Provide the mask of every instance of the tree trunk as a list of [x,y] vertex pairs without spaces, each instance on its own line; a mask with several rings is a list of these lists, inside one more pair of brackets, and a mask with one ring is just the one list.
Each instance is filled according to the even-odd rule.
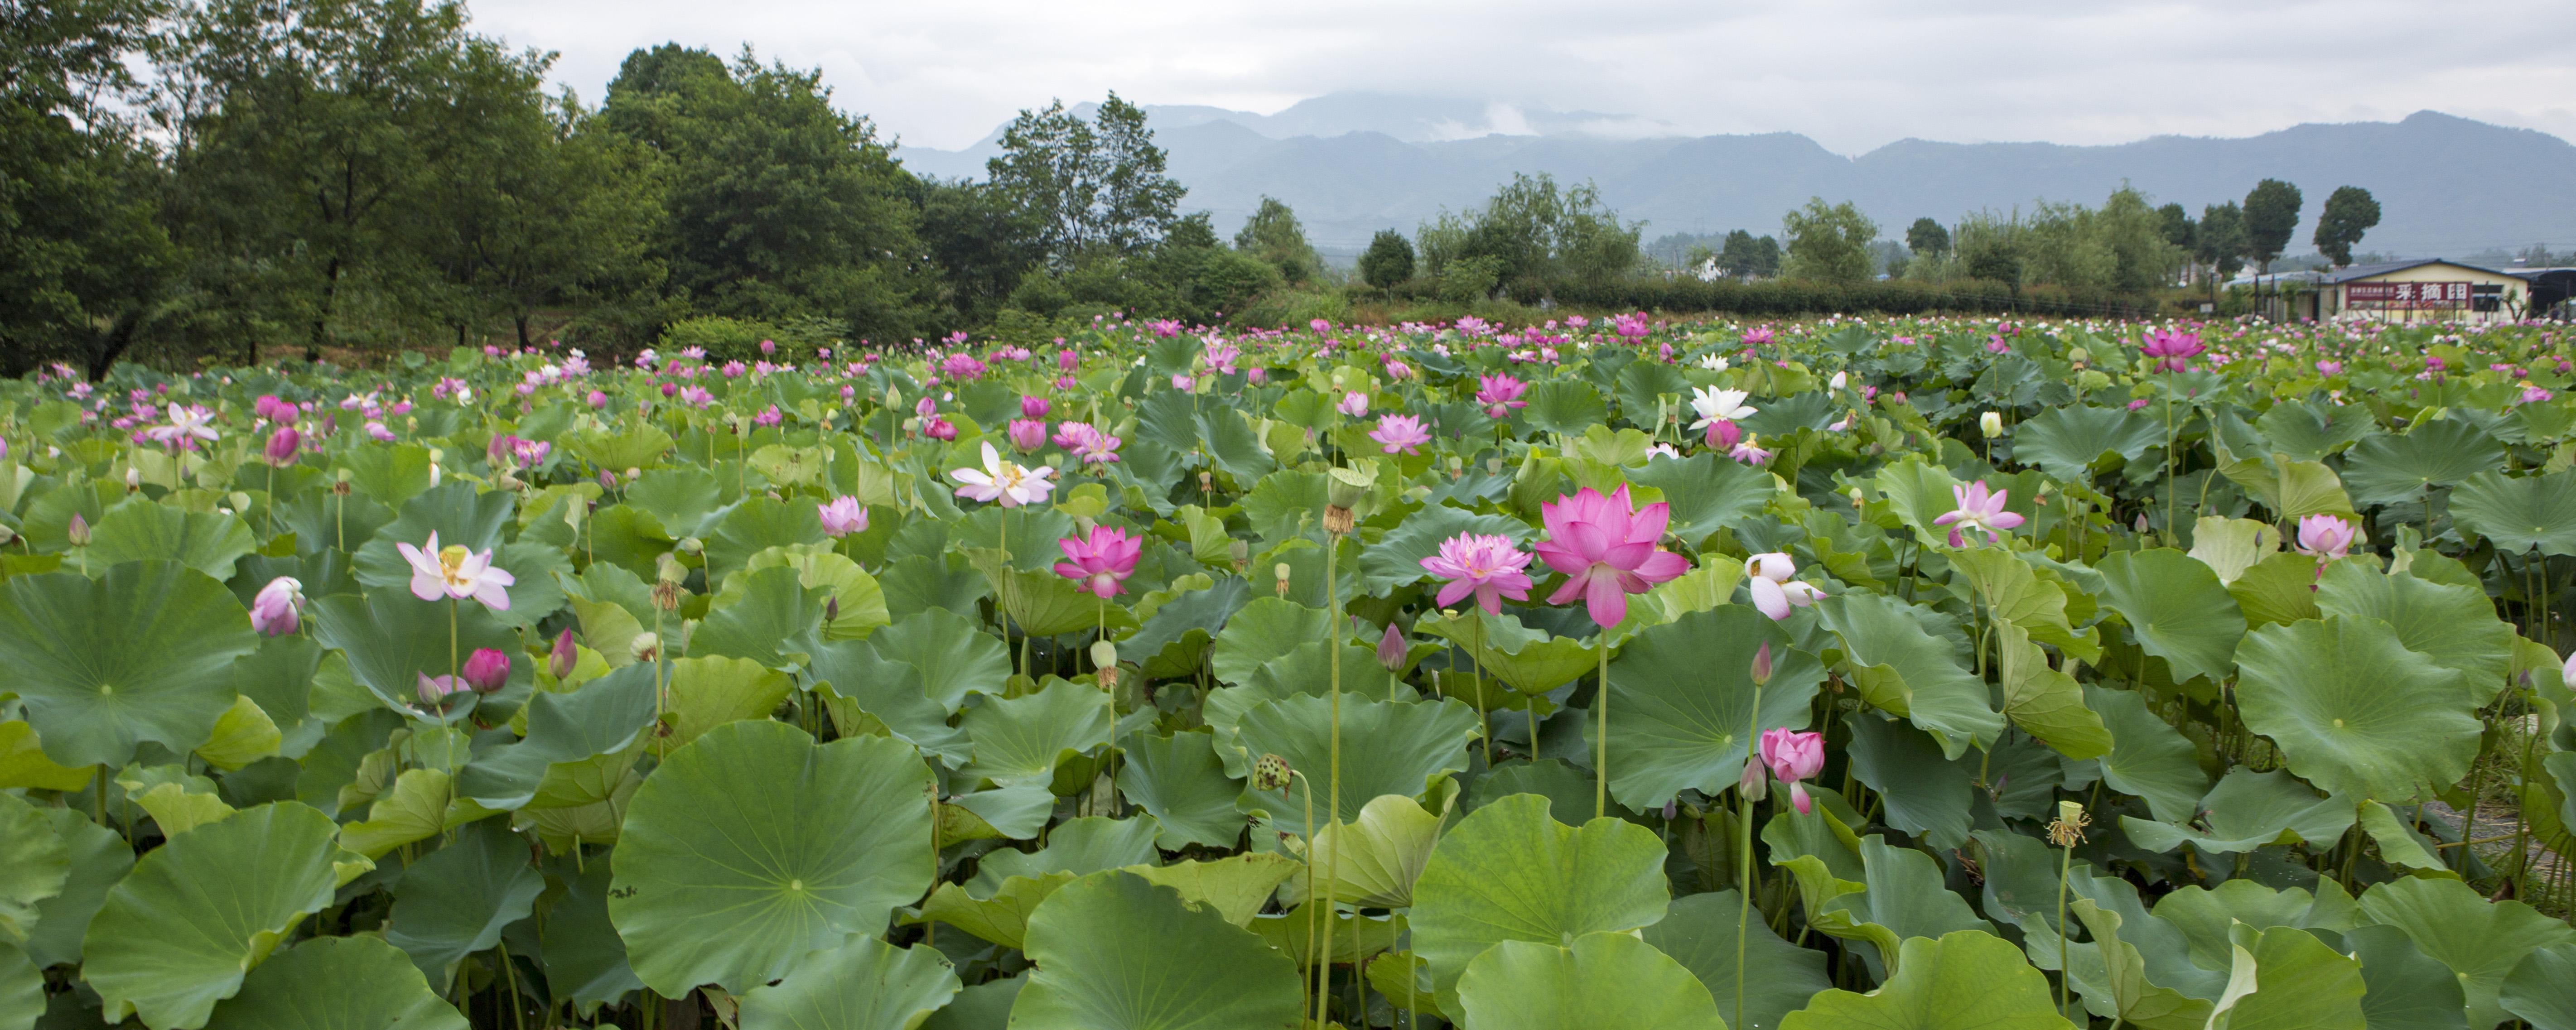
[[310,335],[305,351],[307,363],[318,363],[321,357],[321,348],[326,338],[328,324],[333,310],[336,294],[336,286],[341,274],[341,261],[336,256],[327,264],[321,301],[311,326]]

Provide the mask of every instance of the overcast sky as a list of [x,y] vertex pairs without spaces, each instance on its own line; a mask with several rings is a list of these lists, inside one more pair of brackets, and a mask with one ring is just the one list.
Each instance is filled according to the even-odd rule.
[[1689,134],[1795,131],[1851,155],[1906,137],[1951,141],[2120,142],[2158,134],[2246,136],[2303,122],[2393,120],[2422,108],[2576,139],[2576,39],[2569,0],[2340,0],[2333,2],[2066,2],[2062,0],[1778,0],[1774,2],[1497,0],[1259,2],[1008,0],[472,0],[477,27],[518,45],[561,52],[556,76],[594,104],[628,51],[672,40],[729,55],[748,41],[764,58],[822,70],[839,103],[913,145],[955,149],[976,141],[1022,107],[1099,98],[1110,89],[1137,103],[1206,104],[1269,113],[1325,92],[1368,90],[1632,115],[1664,131]]

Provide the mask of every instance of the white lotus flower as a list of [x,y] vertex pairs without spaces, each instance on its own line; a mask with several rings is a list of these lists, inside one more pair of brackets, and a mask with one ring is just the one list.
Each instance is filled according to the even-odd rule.
[[1759,409],[1744,404],[1750,393],[1742,390],[1698,388],[1694,390],[1693,407],[1701,417],[1691,428],[1701,429],[1716,421],[1737,421],[1755,414]]

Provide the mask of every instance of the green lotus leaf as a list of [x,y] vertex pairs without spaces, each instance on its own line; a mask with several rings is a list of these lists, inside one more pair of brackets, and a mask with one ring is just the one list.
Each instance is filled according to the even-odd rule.
[[2500,1002],[2500,992],[2507,978],[2533,951],[2576,944],[2576,930],[2517,901],[2487,902],[2474,890],[2456,879],[2407,878],[2376,885],[2360,897],[2360,911],[2369,920],[2402,928],[2424,954],[2457,973],[2466,995],[2468,1024],[2472,1030],[2486,1030],[2511,1017]]
[[396,507],[436,484],[431,472],[433,460],[427,447],[414,443],[400,443],[381,446],[354,447],[336,454],[333,467],[348,470],[352,475],[350,482],[355,489],[383,504]]
[[[1333,779],[1330,742],[1335,710],[1331,698],[1301,695],[1283,700],[1262,702],[1244,713],[1237,727],[1243,747],[1249,755],[1276,754],[1286,759],[1314,791],[1318,822],[1354,822],[1367,802],[1383,795],[1418,796],[1427,791],[1431,777],[1468,767],[1467,742],[1476,732],[1476,718],[1467,705],[1452,700],[1391,702],[1346,696],[1340,701],[1341,739],[1340,798],[1336,806],[1330,789]],[[1292,787],[1287,808],[1273,810],[1283,819],[1302,810],[1303,793]],[[1246,804],[1269,804],[1269,796],[1246,791]]]
[[[1532,762],[1507,762],[1476,777],[1468,786],[1462,811],[1471,811],[1515,794],[1535,794],[1548,798],[1553,816],[1564,825],[1578,827],[1590,819],[1595,799],[1595,779],[1589,772],[1562,759],[1543,759]],[[1623,814],[1628,811],[1614,801],[1611,806],[1611,814]]]
[[1447,1003],[1470,962],[1500,941],[1516,940],[1553,945],[1596,931],[1626,932],[1663,919],[1671,896],[1661,869],[1666,848],[1651,830],[1619,819],[1594,819],[1578,830],[1555,821],[1543,796],[1517,794],[1475,810],[1442,838],[1415,884],[1411,917],[1414,951],[1427,961],[1445,1011],[1460,1011]]
[[2068,620],[2066,588],[2051,579],[2041,578],[2031,564],[2000,548],[1971,548],[1953,552],[1948,556],[1955,573],[1970,585],[1991,619],[2018,624],[2035,641],[2056,647],[2074,657],[2089,661],[2099,658],[2099,641],[2092,634],[2078,636]]
[[1047,847],[1031,853],[1004,849],[988,852],[979,863],[977,875],[965,884],[971,897],[989,897],[1011,876],[1036,878],[1048,873],[1063,872],[1078,876],[1139,865],[1160,863],[1154,844],[1160,828],[1151,817],[1120,819],[1092,816],[1068,820],[1049,831]]
[[960,772],[1003,784],[1049,781],[1067,754],[1081,754],[1110,743],[1112,719],[1108,696],[1097,689],[1059,679],[1033,694],[1015,698],[989,698],[965,713],[960,726],[973,742],[975,762]]
[[32,928],[23,941],[24,954],[39,968],[79,961],[84,934],[112,888],[126,876],[136,862],[133,848],[114,831],[98,825],[78,811],[66,808],[37,809],[52,837],[62,843],[69,859],[64,880],[57,891],[33,904]]
[[1294,1030],[1301,1025],[1303,997],[1293,963],[1248,931],[1230,924],[1215,908],[1188,906],[1178,892],[1127,873],[1108,871],[1089,875],[1054,892],[1029,919],[1026,954],[1036,967],[1012,1007],[1010,1025],[1019,1030]]
[[2279,551],[2281,540],[2279,529],[2266,522],[2220,516],[2203,516],[2198,519],[2192,533],[2193,547],[2187,552],[2190,557],[2211,567],[2222,583],[2231,585],[2248,569]]
[[1112,604],[1052,570],[1027,570],[1001,567],[998,552],[977,548],[971,556],[985,562],[980,567],[995,584],[1008,583],[1007,587],[997,586],[995,592],[1012,629],[1026,636],[1049,637],[1105,629],[1112,636],[1138,628],[1138,623],[1123,605]]
[[208,740],[217,719],[233,704],[230,664],[258,646],[244,609],[219,582],[175,562],[140,561],[114,566],[96,580],[69,573],[15,576],[0,584],[0,661],[10,669],[9,689],[17,694],[47,758],[64,766],[123,765],[132,760],[138,743],[148,741],[184,754]]
[[[1637,810],[1658,807],[1686,788],[1714,796],[1735,781],[1746,759],[1749,744],[1762,730],[1806,728],[1823,669],[1813,656],[1792,648],[1790,637],[1777,624],[1749,606],[1729,605],[1709,611],[1684,614],[1675,621],[1643,630],[1625,646],[1611,664],[1610,792],[1623,804]],[[1763,713],[1757,730],[1753,710],[1757,694],[1749,671],[1757,648],[1768,643],[1774,660],[1772,679],[1758,693]]]
[[217,512],[191,512],[168,506],[148,503],[118,504],[93,527],[93,541],[88,550],[87,561],[96,570],[131,561],[156,560],[176,562],[220,581],[232,578],[236,561],[259,546],[250,529],[238,516]]
[[2135,691],[2116,690],[2089,683],[2083,685],[2088,708],[2100,714],[2114,741],[2111,750],[2098,759],[2104,782],[2116,790],[2141,797],[2158,820],[2174,823],[2188,822],[2198,814],[2197,805],[2210,786],[2206,773],[2199,767],[2194,746],[2170,725],[2146,709],[2144,697]]
[[789,676],[746,658],[693,656],[668,664],[669,726],[665,745],[686,744],[714,727],[735,721],[766,718],[795,690]]
[[1353,824],[1332,823],[1317,828],[1312,846],[1301,849],[1313,875],[1297,878],[1282,895],[1283,903],[1295,904],[1322,893],[1322,885],[1330,883],[1334,899],[1365,907],[1406,909],[1412,905],[1413,888],[1438,841],[1442,820],[1409,797],[1387,795],[1368,801]]
[[[363,596],[335,595],[312,599],[310,611],[314,620],[312,632],[323,645],[344,652],[354,679],[389,709],[418,715],[417,685],[419,677],[453,674],[476,649],[491,648],[510,654],[523,653],[518,634],[491,616],[483,605],[471,601],[453,604],[420,600],[402,585],[375,588]],[[533,662],[513,659],[507,684],[497,698],[527,695],[534,687]],[[461,721],[476,705],[459,705],[444,713],[445,721]]]
[[2111,750],[2114,738],[2099,714],[2085,706],[2083,688],[2072,676],[2049,665],[2045,653],[2031,642],[2033,636],[2013,621],[1995,621],[2004,715],[2023,731],[2071,759],[2098,758]]
[[869,643],[861,641],[826,641],[813,652],[801,674],[809,689],[822,699],[844,736],[873,731],[887,733],[953,765],[962,765],[972,756],[972,745],[963,732],[947,723],[949,713],[924,692],[923,675],[913,664],[884,659]]
[[341,852],[333,845],[336,828],[328,816],[301,803],[283,802],[255,807],[175,838],[138,859],[132,872],[110,891],[84,937],[82,978],[98,991],[112,1017],[134,1013],[155,1030],[204,1027],[217,1002],[238,993],[246,975],[288,937],[299,921],[331,904],[340,879],[333,865]]
[[46,756],[32,727],[22,721],[0,722],[0,789],[28,788],[58,791],[73,791],[89,785],[94,778],[95,767],[67,767],[54,762]]
[[208,1030],[465,1030],[470,1024],[456,1009],[440,999],[400,951],[373,937],[314,937],[279,952],[248,975],[239,994],[215,1007]]
[[277,724],[256,701],[245,695],[237,695],[233,703],[216,721],[207,741],[192,752],[216,770],[233,772],[261,759],[277,754],[284,738]]
[[70,846],[56,831],[41,810],[19,798],[0,793],[0,942],[24,945],[38,923],[39,903],[62,892],[72,872]]
[[1259,668],[1288,654],[1301,644],[1325,639],[1329,612],[1280,597],[1257,597],[1235,612],[1215,638],[1210,655],[1210,669],[1220,681],[1237,685],[1248,680]]
[[625,487],[622,503],[655,518],[664,532],[672,539],[692,536],[703,537],[714,532],[714,519],[721,511],[722,488],[712,472],[702,468],[683,467],[648,470]]
[[670,754],[634,794],[617,849],[609,910],[638,979],[668,997],[709,982],[737,992],[775,978],[796,958],[855,933],[880,933],[892,908],[920,896],[930,883],[932,775],[911,747],[887,738],[855,737],[818,745],[802,731],[781,723],[745,719],[719,726]]
[[2004,717],[1990,706],[1988,686],[1959,664],[1959,657],[1950,644],[1926,631],[1898,598],[1854,590],[1815,603],[1821,623],[1839,636],[1852,682],[1869,703],[1906,718],[1938,739],[1946,757],[1956,758],[1971,746],[1989,746],[2004,729]]
[[[801,586],[823,589],[838,615],[824,625],[823,638],[831,641],[859,639],[890,622],[884,592],[880,584],[849,557],[813,545],[769,548],[752,555],[744,565],[747,572],[782,566],[798,568]],[[710,608],[726,606],[747,581],[739,574],[725,580]]]
[[2164,443],[2164,430],[2154,421],[2124,409],[2074,405],[2048,409],[2015,427],[2013,435],[2014,459],[2040,466],[2055,477],[2080,483],[2088,480],[2097,466],[2116,467],[2105,460],[2115,455],[2125,462],[2138,460],[2149,448]]
[[1780,864],[1797,877],[1803,895],[1820,903],[1810,909],[1809,923],[1819,933],[1872,945],[1866,956],[1898,973],[1896,960],[1908,938],[1939,938],[1961,929],[1993,932],[1993,925],[1976,915],[1963,898],[1946,889],[1939,863],[1923,852],[1890,846],[1881,837],[1862,837],[1859,846],[1864,877],[1859,883],[1840,882],[1821,858],[1803,855]]
[[2272,449],[2306,460],[2318,460],[2356,442],[2378,434],[2378,427],[2370,409],[2360,404],[2334,405],[2286,401],[2272,405],[2255,423]]
[[1911,456],[1892,462],[1878,472],[1872,481],[1899,520],[1926,539],[1945,539],[1947,530],[1933,525],[1933,520],[1957,508],[1952,488],[1959,483],[1950,473],[1919,456]]
[[1770,498],[1776,495],[1776,487],[1768,471],[1721,457],[1714,452],[1703,452],[1679,459],[1663,458],[1627,472],[1630,482],[1659,490],[1670,507],[1669,532],[1676,538],[1696,545],[1721,528],[1740,527],[1759,517]]
[[2292,770],[2330,793],[2401,803],[2463,778],[2476,755],[2482,727],[2461,676],[2402,646],[2396,632],[2376,619],[2337,617],[2263,628],[2247,635],[2238,658],[2243,671],[2236,693],[2245,725],[2279,744]]
[[2504,446],[2479,427],[2458,419],[2440,419],[2419,424],[2404,435],[2379,435],[2358,442],[2344,455],[2344,480],[2358,504],[2387,504],[2420,500],[2431,487],[2452,485],[2504,465]]
[[[1038,837],[1052,816],[1057,800],[1048,783],[1029,783],[951,796],[942,811],[952,808],[966,813],[1003,837],[1018,840]],[[952,841],[943,824],[942,833],[943,846]]]
[[722,608],[711,608],[707,617],[688,637],[689,656],[748,658],[767,668],[790,671],[802,668],[822,643],[822,627],[826,612],[827,588],[804,586],[797,569],[781,566],[744,573],[736,578],[744,585],[738,599]]
[[[1738,923],[1741,894],[1730,890],[1679,897],[1671,901],[1666,918],[1642,930],[1642,941],[1679,962],[1705,986],[1715,1002],[1717,1013],[1732,1025],[1736,1012]],[[1787,1013],[1805,1006],[1814,995],[1831,987],[1824,953],[1796,946],[1774,934],[1757,911],[1743,933],[1746,950],[1741,968],[1746,991],[1742,1011],[1745,1030],[1774,1030]]]
[[794,545],[822,545],[828,542],[813,503],[790,503],[756,495],[737,502],[718,517],[712,533],[704,537],[707,574],[711,582],[720,583],[745,566],[751,556],[767,548]]
[[478,753],[455,777],[455,795],[491,810],[573,807],[605,799],[607,790],[634,762],[639,743],[655,716],[654,667],[640,663],[584,683],[568,693],[536,693],[526,707],[526,738]]
[[2200,822],[2207,828],[2121,817],[2121,823],[2132,843],[2148,851],[2169,852],[2187,842],[2203,854],[2235,854],[2278,843],[2330,843],[2353,825],[2355,805],[2349,797],[2323,796],[2283,771],[2258,772],[2243,766],[2230,770],[2198,805]]
[[1532,384],[1527,394],[1528,406],[1520,411],[1521,417],[1532,427],[1561,436],[1571,435],[1579,437],[1586,428],[1603,423],[1609,413],[1601,394],[1589,384],[1569,379],[1549,379]]
[[[2457,976],[2446,967],[2421,953],[2401,928],[2382,925],[2357,927],[2341,934],[2341,949],[2359,961],[2366,989],[2362,1004],[2365,1025],[2376,1030],[2465,1030],[2465,992]],[[2512,978],[2507,977],[2505,1006],[2511,1010]]]
[[344,824],[340,833],[341,846],[370,859],[379,858],[398,847],[428,839],[449,827],[451,811],[460,807],[454,803],[453,775],[441,769],[418,768],[400,771],[390,789],[377,794],[367,810],[365,819]]
[[1311,977],[1317,955],[1334,965],[1357,965],[1394,950],[1408,929],[1404,915],[1395,912],[1384,916],[1354,915],[1355,910],[1335,910],[1328,921],[1320,916],[1320,902],[1250,919],[1248,928]]
[[1248,925],[1281,886],[1305,868],[1305,864],[1283,855],[1261,852],[1251,852],[1213,860],[1186,860],[1166,865],[1130,865],[1122,869],[1156,884],[1178,890],[1189,904],[1213,907],[1230,922],[1239,926]]
[[1983,931],[1959,930],[1934,939],[1915,938],[1904,941],[1894,976],[1870,995],[1834,989],[1819,993],[1806,1008],[1787,1014],[1782,1030],[2059,1030],[2073,1025],[2058,1013],[2047,979],[2025,962],[2014,946]]
[[612,853],[601,853],[582,858],[546,860],[554,880],[562,885],[540,927],[540,957],[554,996],[569,999],[575,1010],[586,1014],[643,986],[626,963],[626,947],[611,922],[606,902],[613,888]]
[[2536,550],[2548,555],[2576,555],[2576,473],[2565,471],[2525,477],[2511,477],[2493,468],[2469,478],[2453,490],[2448,508],[2457,525],[2492,540],[2499,550],[2517,552]]
[[2320,462],[2301,460],[2279,453],[2263,457],[2236,459],[2222,451],[2218,471],[2245,491],[2252,499],[2287,522],[2312,514],[2333,513],[2357,521],[2351,502],[2334,470]]
[[1224,765],[1214,751],[1212,734],[1182,731],[1168,736],[1132,735],[1123,740],[1126,763],[1118,772],[1118,786],[1124,798],[1154,816],[1162,828],[1160,845],[1171,851],[1192,844],[1231,847],[1241,836],[1245,820],[1235,803],[1243,786],[1226,775]]
[[904,916],[906,922],[939,922],[953,926],[979,938],[1007,948],[1019,949],[1024,945],[1027,920],[1044,898],[1077,878],[1072,872],[1046,872],[1034,877],[1013,875],[1004,879],[987,897],[975,897],[956,883],[941,883],[921,905],[918,916]]
[[536,897],[546,888],[544,877],[529,862],[529,846],[498,820],[488,819],[464,825],[449,844],[411,864],[394,890],[395,900],[386,925],[385,940],[405,951],[431,983],[452,983],[457,962],[499,944],[504,927],[529,915]]
[[2515,638],[2513,628],[2495,616],[2495,605],[2481,585],[2435,583],[2406,573],[2380,574],[2357,561],[2330,562],[2316,586],[2315,601],[2323,615],[2375,619],[2396,630],[2398,643],[2431,659],[2437,665],[2460,672],[2477,705],[2485,705],[2503,688]]
[[1485,672],[1524,694],[1546,693],[1596,669],[1599,656],[1585,640],[1552,636],[1545,631],[1526,627],[1513,615],[1489,616],[1477,610],[1456,612],[1440,620],[1426,619],[1419,623],[1420,630],[1468,648]]
[[1975,791],[1972,770],[1945,757],[1936,738],[1902,723],[1874,714],[1856,712],[1844,718],[1852,733],[1849,752],[1851,774],[1882,797],[1885,823],[1947,849],[1964,845],[1971,827],[1971,811]]
[[867,642],[881,659],[912,665],[920,674],[924,694],[952,713],[962,708],[969,693],[1000,695],[1011,672],[1010,654],[1001,641],[981,631],[972,620],[944,609],[931,609],[907,617],[873,633]]
[[[1249,584],[1240,577],[1224,576],[1205,588],[1181,591],[1155,606],[1136,633],[1116,643],[1123,656],[1143,664],[1148,675],[1167,678],[1195,671],[1208,648],[1227,620],[1249,601]],[[1181,590],[1177,580],[1173,590]]]
[[1596,932],[1573,938],[1570,947],[1511,940],[1500,942],[1472,961],[1459,983],[1458,994],[1467,1025],[1494,1030],[1579,1030],[1607,1026],[1648,1030],[1720,1030],[1726,1026],[1708,989],[1684,966],[1647,943],[1622,933]]
[[952,1001],[922,1024],[920,1030],[1006,1030],[1011,1010],[1019,992],[1027,983],[1027,974],[1021,974],[967,987]]
[[2167,660],[2177,681],[2204,676],[2220,681],[2230,673],[2233,654],[2246,631],[2246,622],[2234,599],[2220,583],[2213,569],[2174,549],[2113,552],[2096,565],[2107,584],[2101,603],[2120,614],[2134,632],[2139,644],[2147,653]]
[[2457,877],[2458,873],[2450,869],[2438,855],[2431,840],[2399,818],[2389,806],[2377,801],[2364,801],[2359,806],[2359,824],[2378,849],[2381,860],[2391,867],[2406,869],[2419,876]]
[[2320,568],[2316,557],[2293,552],[2282,552],[2267,556],[2237,576],[2229,585],[2229,594],[2236,599],[2250,627],[2321,618],[2316,596]]
[[962,985],[947,960],[931,947],[897,948],[871,936],[853,935],[839,946],[817,950],[792,961],[778,983],[757,987],[740,996],[740,1027],[749,1030],[914,1030],[958,993]]
[[2319,1028],[2323,1030],[2362,1030],[2365,1025],[2361,1000],[2367,988],[2357,963],[2304,930],[2284,926],[2260,931],[2244,925],[2233,930],[2233,958],[2229,982],[2208,1025],[2216,1030],[2287,1030],[2291,1028]]
[[236,811],[213,792],[196,793],[179,783],[160,783],[141,791],[127,790],[129,800],[151,817],[165,837],[174,837],[200,826],[219,821]]
[[44,973],[16,946],[0,941],[0,1030],[31,1030],[47,1010]]
[[2214,1005],[2210,999],[2196,997],[2154,981],[2142,950],[2121,938],[2123,915],[2103,908],[2090,898],[2078,898],[2068,908],[2094,938],[2083,959],[2069,952],[2067,964],[2099,971],[2091,978],[2070,970],[2070,976],[2084,988],[2087,1008],[2097,1015],[2109,1015],[2147,1030],[2194,1030],[2205,1027]]
[[2153,910],[2156,917],[2178,928],[2187,939],[2191,961],[2202,969],[2223,973],[2231,968],[2229,928],[2237,922],[2260,928],[2283,926],[2339,931],[2353,929],[2359,917],[2356,905],[2332,879],[2320,879],[2317,893],[2297,888],[2275,889],[2247,879],[2231,879],[2212,889],[2190,884],[2162,898]]
[[2568,991],[2568,984],[2576,981],[2576,944],[2560,944],[2533,950],[2507,978],[2500,990],[2500,1006],[2511,1014],[2524,1020],[2536,1030],[2576,1030],[2576,992]]

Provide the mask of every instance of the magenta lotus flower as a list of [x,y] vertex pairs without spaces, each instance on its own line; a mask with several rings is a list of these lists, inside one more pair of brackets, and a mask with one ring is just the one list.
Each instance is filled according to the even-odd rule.
[[272,465],[283,466],[294,463],[301,444],[301,435],[293,426],[281,426],[266,440],[263,457]]
[[299,579],[281,576],[273,579],[254,596],[249,612],[254,631],[269,636],[279,636],[294,633],[300,624],[300,615],[304,602]]
[[829,503],[817,505],[818,517],[828,537],[837,538],[865,531],[868,526],[868,511],[854,496],[839,496]]
[[1419,446],[1430,442],[1431,437],[1422,427],[1421,419],[1415,416],[1390,414],[1381,417],[1378,426],[1367,435],[1382,445],[1385,454],[1417,454]]
[[1336,406],[1336,410],[1347,416],[1355,418],[1364,416],[1367,412],[1369,404],[1369,396],[1359,391],[1346,392]]
[[1409,649],[1399,623],[1390,621],[1385,629],[1377,646],[1375,655],[1380,665],[1391,673],[1399,672],[1404,666]]
[[1981,481],[1952,487],[1957,509],[1934,519],[1935,526],[1951,526],[1949,541],[1951,547],[1966,546],[1962,530],[1983,531],[1990,542],[2000,542],[1999,530],[2007,530],[2020,526],[2024,521],[2023,516],[2004,510],[2009,491],[1992,491]]
[[1461,533],[1442,542],[1436,555],[1420,559],[1419,565],[1433,575],[1448,581],[1437,595],[1436,604],[1444,608],[1471,594],[1488,614],[1499,614],[1502,597],[1525,602],[1534,583],[1524,572],[1533,557],[1517,548],[1507,536]]
[[1789,785],[1794,806],[1801,815],[1812,813],[1812,800],[1803,787],[1802,781],[1815,776],[1822,770],[1824,762],[1824,741],[1821,733],[1792,731],[1785,728],[1774,728],[1764,732],[1760,739],[1761,760],[1779,781]]
[[2197,335],[2159,328],[2147,332],[2140,350],[2143,355],[2155,359],[2152,370],[2164,372],[2182,372],[2188,370],[2188,361],[2206,350]]
[[416,547],[407,542],[397,542],[396,547],[413,570],[410,586],[416,597],[426,600],[473,598],[496,610],[508,611],[511,602],[505,588],[516,583],[512,573],[492,565],[493,552],[488,549],[478,554],[461,545],[440,546],[434,530],[429,534],[425,547]]
[[478,648],[463,663],[460,675],[468,687],[478,693],[489,694],[497,692],[506,686],[512,665],[510,656],[502,651],[490,648]]
[[1052,441],[1084,463],[1096,465],[1118,462],[1120,458],[1116,452],[1122,441],[1119,437],[1107,435],[1088,423],[1066,421],[1059,423]]
[[1704,444],[1710,448],[1723,449],[1731,451],[1742,443],[1745,434],[1739,425],[1731,420],[1721,419],[1715,419],[1705,422]]
[[1059,544],[1065,558],[1054,565],[1053,570],[1105,600],[1123,592],[1123,582],[1133,574],[1141,552],[1141,537],[1131,537],[1123,529],[1095,525],[1085,537],[1061,538]]
[[1508,374],[1480,375],[1476,400],[1485,406],[1485,413],[1489,418],[1498,419],[1507,418],[1512,410],[1527,406],[1527,402],[1519,399],[1528,390],[1525,383]]
[[1051,410],[1051,403],[1047,398],[1031,395],[1023,395],[1020,400],[1020,405],[1022,416],[1029,419],[1044,419]]
[[1628,594],[1641,593],[1688,570],[1688,562],[1679,555],[1655,547],[1669,521],[1669,505],[1663,501],[1635,510],[1625,484],[1606,497],[1590,486],[1542,505],[1542,519],[1549,537],[1532,548],[1539,558],[1569,578],[1549,597],[1550,604],[1564,604],[1581,595],[1591,619],[1606,629],[1625,619]]
[[578,664],[578,650],[573,631],[567,628],[558,635],[549,653],[547,671],[559,682],[569,676]]
[[2314,514],[2302,518],[2298,525],[2296,548],[2300,553],[2314,555],[2324,559],[2342,558],[2346,555],[2355,535],[2355,526],[2339,517],[2329,514]]
[[1007,435],[1013,446],[1024,453],[1033,452],[1046,444],[1048,435],[1044,422],[1032,419],[1013,419],[1007,427]]

